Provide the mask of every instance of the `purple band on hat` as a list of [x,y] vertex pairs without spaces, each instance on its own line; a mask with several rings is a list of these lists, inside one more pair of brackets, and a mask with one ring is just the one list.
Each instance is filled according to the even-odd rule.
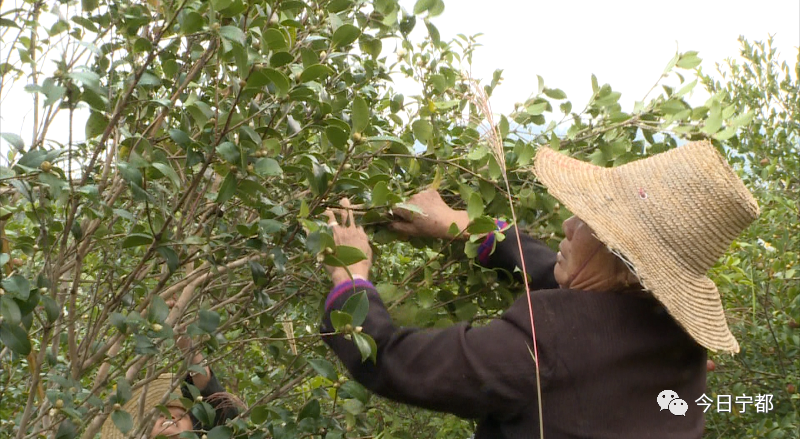
[[[483,265],[487,265],[488,261],[493,249],[495,240],[495,236],[494,232],[488,234],[483,243],[479,246],[478,251],[478,258],[479,262]],[[509,224],[505,221],[499,219],[495,220],[498,230],[502,230],[506,228]]]
[[354,279],[342,282],[332,288],[325,301],[325,308],[327,312],[335,300],[340,296],[348,291],[352,291],[359,287],[362,287],[374,289],[373,284],[367,280],[363,279]]

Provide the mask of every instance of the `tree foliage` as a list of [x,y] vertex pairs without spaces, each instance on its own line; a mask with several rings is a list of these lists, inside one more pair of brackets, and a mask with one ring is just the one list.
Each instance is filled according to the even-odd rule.
[[[567,213],[533,180],[529,167],[537,147],[551,146],[602,166],[616,165],[677,146],[679,139],[712,138],[728,154],[769,209],[713,274],[736,316],[735,333],[746,349],[740,357],[717,360],[726,374],[713,375],[712,388],[749,391],[797,381],[798,334],[789,326],[800,319],[796,275],[797,241],[781,215],[797,213],[797,75],[777,66],[766,48],[745,43],[745,64],[732,64],[721,82],[697,73],[697,52],[676,53],[649,94],[629,112],[620,108],[620,93],[590,77],[593,95],[586,108],[575,111],[563,92],[538,78],[533,95],[495,125],[502,138],[500,161],[483,135],[488,131],[476,86],[488,96],[503,79],[500,70],[482,85],[465,75],[477,46],[475,38],[463,35],[446,42],[427,18],[443,12],[441,0],[421,0],[407,12],[395,0],[249,1],[244,0],[115,2],[86,0],[55,3],[26,2],[2,15],[3,39],[14,42],[0,60],[1,90],[24,83],[37,110],[31,139],[6,131],[9,166],[0,167],[1,286],[0,309],[0,429],[11,437],[93,438],[106,416],[124,430],[129,419],[113,405],[127,400],[143,378],[165,371],[185,372],[188,366],[173,343],[174,331],[186,325],[221,380],[250,406],[239,420],[209,432],[208,437],[467,437],[470,422],[387,403],[348,379],[319,339],[318,324],[328,285],[321,262],[348,264],[364,256],[334,244],[321,212],[349,196],[376,244],[373,279],[398,323],[432,328],[467,319],[479,325],[508,306],[520,290],[496,273],[478,269],[472,261],[480,235],[494,230],[493,217],[510,217],[509,196],[501,180],[505,174],[520,223],[528,232],[554,244]],[[452,205],[469,210],[475,239],[465,244],[398,242],[384,227],[389,210],[426,185],[439,188]],[[741,437],[778,432],[788,438],[798,427],[796,395],[782,394],[777,410],[782,418],[709,418],[709,433]],[[86,126],[72,126],[66,135],[47,130],[55,116],[88,110]],[[390,75],[406,76],[421,86],[421,94],[406,97],[395,90]],[[705,104],[692,107],[686,99],[700,82],[713,94]],[[354,339],[368,360],[376,354],[368,336]],[[416,45],[407,38],[414,26],[425,26],[428,37]],[[344,325],[360,317],[358,304],[341,316]]]

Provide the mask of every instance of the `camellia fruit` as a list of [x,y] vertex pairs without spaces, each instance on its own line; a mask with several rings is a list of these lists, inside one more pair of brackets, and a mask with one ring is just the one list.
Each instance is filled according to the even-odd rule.
[[707,359],[707,370],[708,372],[712,372],[714,371],[716,366],[714,362],[714,361],[709,359],[708,361]]

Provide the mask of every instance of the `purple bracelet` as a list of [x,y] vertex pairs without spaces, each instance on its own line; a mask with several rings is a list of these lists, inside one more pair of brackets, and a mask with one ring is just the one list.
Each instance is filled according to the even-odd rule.
[[373,284],[367,280],[363,279],[354,279],[342,282],[332,288],[325,301],[325,307],[326,311],[330,310],[332,303],[340,296],[346,292],[351,291],[358,287],[374,288]]
[[[487,265],[488,261],[493,249],[495,240],[495,235],[493,232],[488,234],[483,243],[479,246],[478,251],[478,258],[479,262],[483,265]],[[507,227],[508,223],[505,221],[497,219],[499,220],[495,220],[498,230],[502,230]]]

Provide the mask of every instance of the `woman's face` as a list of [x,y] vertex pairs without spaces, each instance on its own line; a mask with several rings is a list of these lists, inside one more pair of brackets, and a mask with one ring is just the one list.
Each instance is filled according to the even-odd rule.
[[607,249],[605,245],[595,237],[593,230],[584,222],[580,218],[573,216],[563,222],[562,226],[565,237],[560,244],[554,271],[554,275],[557,282],[562,288],[576,289],[590,291],[610,291],[628,283],[635,283],[636,279],[624,263]]
[[573,288],[576,279],[580,276],[582,271],[587,268],[587,264],[595,255],[602,243],[595,238],[590,227],[577,217],[573,216],[561,223],[565,237],[560,244],[554,274],[559,285],[564,288]]
[[150,439],[154,439],[159,436],[170,438],[177,438],[180,433],[187,431],[191,431],[193,427],[191,419],[185,409],[178,407],[168,407],[172,419],[168,418],[162,413],[156,421],[150,435]]

